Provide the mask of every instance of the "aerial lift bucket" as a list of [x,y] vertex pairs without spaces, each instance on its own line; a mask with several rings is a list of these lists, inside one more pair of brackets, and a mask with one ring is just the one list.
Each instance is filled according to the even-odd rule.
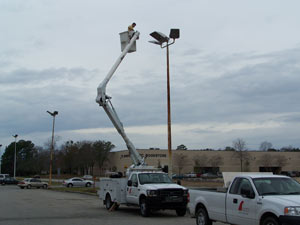
[[[130,39],[134,34],[134,32],[130,32],[127,31],[120,33],[121,49],[122,53],[124,49],[129,43],[130,41]],[[136,50],[136,40],[129,50],[128,53],[135,52]]]

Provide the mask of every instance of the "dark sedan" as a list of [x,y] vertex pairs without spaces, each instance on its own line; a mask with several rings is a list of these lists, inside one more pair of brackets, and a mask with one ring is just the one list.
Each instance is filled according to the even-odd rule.
[[12,177],[6,177],[5,179],[1,180],[1,184],[3,185],[8,184],[18,184],[19,181]]

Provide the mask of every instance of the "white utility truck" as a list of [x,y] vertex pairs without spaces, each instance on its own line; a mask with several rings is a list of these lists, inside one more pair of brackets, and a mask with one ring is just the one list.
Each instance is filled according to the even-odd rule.
[[191,202],[189,202],[188,209],[191,215],[196,217],[196,225],[210,225],[216,221],[230,224],[241,225],[296,225],[300,224],[300,184],[292,178],[286,176],[253,174],[241,175],[235,177],[228,188],[210,189],[199,189],[189,190]]
[[121,49],[123,51],[105,78],[100,84],[97,89],[98,96],[97,94],[96,102],[103,107],[105,111],[115,127],[126,143],[133,165],[127,170],[127,177],[123,178],[104,178],[100,179],[100,189],[98,192],[100,200],[102,200],[107,209],[117,209],[120,204],[131,206],[139,206],[141,215],[144,216],[148,216],[152,210],[169,209],[176,210],[177,216],[184,216],[186,212],[188,200],[188,189],[172,182],[172,181],[167,174],[151,166],[147,166],[144,159],[140,155],[131,141],[130,141],[125,132],[122,124],[110,100],[112,98],[105,94],[107,84],[118,67],[128,52],[134,52],[136,49],[136,41],[139,36],[139,32],[137,31],[133,33],[124,32],[120,33],[121,41]]

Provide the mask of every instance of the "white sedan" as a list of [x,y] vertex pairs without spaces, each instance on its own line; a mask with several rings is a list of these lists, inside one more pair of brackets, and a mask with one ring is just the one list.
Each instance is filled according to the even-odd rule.
[[81,178],[75,177],[73,178],[69,178],[71,179],[65,180],[63,181],[63,185],[67,187],[90,187],[94,182],[90,180],[85,180]]
[[22,181],[18,183],[18,186],[22,189],[26,188],[29,189],[34,188],[32,187],[39,188],[44,188],[44,189],[48,188],[48,183],[44,182],[43,183],[40,179],[34,178],[27,178]]

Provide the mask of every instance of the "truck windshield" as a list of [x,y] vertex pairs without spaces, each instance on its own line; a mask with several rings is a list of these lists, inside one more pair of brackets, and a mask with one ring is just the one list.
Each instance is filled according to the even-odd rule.
[[138,175],[140,183],[141,184],[158,183],[172,183],[172,181],[167,174],[161,173],[143,173]]
[[300,185],[298,182],[291,178],[283,178],[277,177],[279,178],[273,178],[267,177],[265,178],[253,178],[253,181],[256,188],[260,196],[261,195],[299,195],[300,193]]

